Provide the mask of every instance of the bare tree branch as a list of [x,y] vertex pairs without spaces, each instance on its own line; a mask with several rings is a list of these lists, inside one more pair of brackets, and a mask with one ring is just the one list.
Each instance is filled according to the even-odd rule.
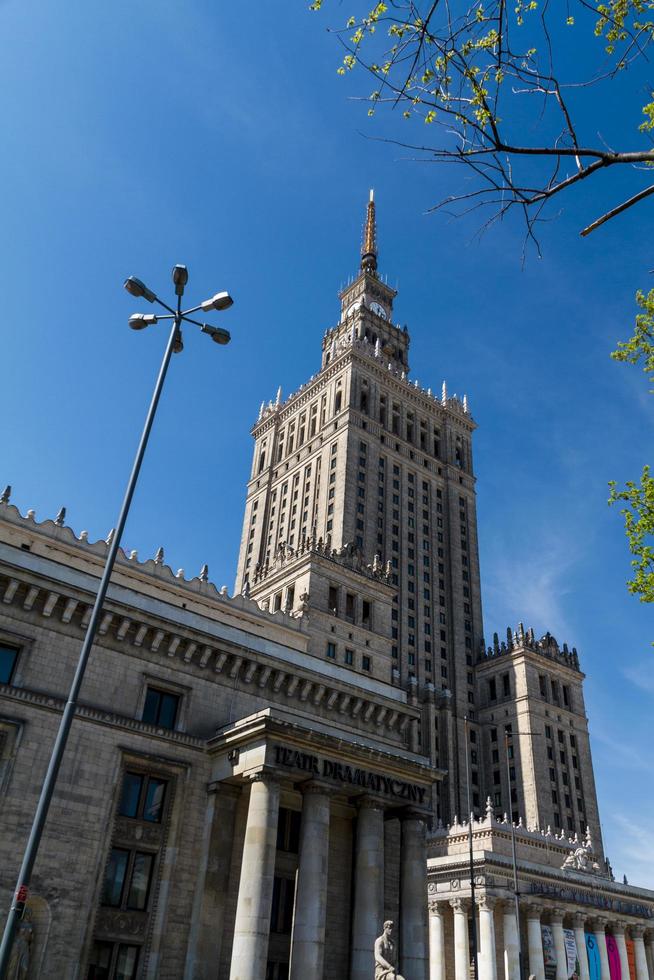
[[[336,33],[346,52],[341,73],[360,67],[373,81],[377,89],[364,98],[372,115],[385,109],[400,110],[408,125],[421,121],[439,136],[426,142],[393,136],[372,137],[410,150],[424,161],[455,163],[468,169],[475,184],[472,193],[451,194],[429,210],[439,210],[445,205],[466,214],[471,207],[494,209],[483,230],[517,206],[526,223],[526,241],[536,241],[535,226],[543,220],[545,203],[604,169],[619,167],[650,169],[654,156],[649,130],[654,131],[654,109],[643,106],[647,122],[639,128],[648,145],[627,150],[596,144],[598,135],[578,108],[578,94],[592,86],[609,85],[618,72],[646,55],[654,37],[654,0],[569,0],[565,16],[559,4],[544,0],[484,0],[386,0],[370,6],[371,0],[349,0],[361,12]],[[560,32],[575,22],[570,9],[585,19],[591,56],[569,60],[568,74],[558,72]],[[584,230],[584,234],[649,195],[646,188]],[[539,116],[524,118],[525,98],[534,95],[541,99]],[[591,65],[585,77],[567,77],[580,64]],[[533,131],[535,142],[515,136]],[[566,161],[575,163],[571,173]]]

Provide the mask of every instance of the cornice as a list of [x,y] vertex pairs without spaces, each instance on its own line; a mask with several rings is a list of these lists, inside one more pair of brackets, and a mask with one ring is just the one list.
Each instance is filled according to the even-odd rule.
[[[150,725],[136,719],[84,703],[78,703],[74,717],[96,724],[142,735],[150,739],[155,739],[179,745],[201,752],[206,750],[207,740],[181,732]],[[65,699],[24,688],[20,688],[0,683],[0,696],[9,702],[28,705],[34,708],[45,710],[57,714],[62,714],[66,703]]]
[[[267,692],[306,706],[322,707],[336,716],[357,723],[351,734],[367,730],[404,743],[408,736],[409,721],[417,714],[406,702],[406,693],[389,685],[353,675],[337,665],[325,664],[310,654],[265,641],[255,649],[256,637],[243,635],[240,639],[234,631],[221,636],[211,632],[211,622],[203,630],[189,622],[175,622],[174,612],[184,619],[185,611],[171,609],[167,618],[142,610],[111,592],[102,613],[96,643],[122,649],[146,650],[162,658],[168,666],[178,666],[192,672],[202,672],[208,680],[222,674],[228,684],[243,691],[251,690],[261,696]],[[23,611],[50,621],[51,627],[81,639],[91,614],[93,597],[66,582],[5,568],[0,571],[0,594],[7,613],[20,605]]]

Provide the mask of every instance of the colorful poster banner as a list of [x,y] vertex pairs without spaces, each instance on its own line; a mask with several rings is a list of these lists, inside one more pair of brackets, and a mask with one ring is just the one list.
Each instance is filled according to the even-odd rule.
[[549,925],[542,925],[541,928],[543,948],[545,975],[546,980],[556,980],[556,954],[552,930]]
[[632,978],[636,978],[637,974],[636,974],[635,951],[633,940],[630,936],[626,936],[627,958],[630,976]]
[[586,932],[586,943],[590,980],[601,980],[601,967],[600,956],[595,936]]
[[606,944],[608,957],[610,976],[611,980],[621,980],[622,971],[619,952],[615,938],[611,934],[606,934]]
[[579,967],[577,945],[574,931],[570,929],[563,929],[567,964],[567,978],[579,977]]

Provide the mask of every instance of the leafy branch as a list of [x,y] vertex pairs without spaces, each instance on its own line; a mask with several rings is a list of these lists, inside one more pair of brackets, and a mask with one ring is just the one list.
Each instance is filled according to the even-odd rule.
[[[489,224],[516,208],[525,216],[528,237],[537,243],[534,229],[549,201],[582,181],[617,165],[641,169],[654,166],[654,91],[642,110],[643,119],[635,136],[644,145],[618,149],[585,138],[582,124],[575,119],[576,97],[584,89],[612,79],[646,53],[654,38],[654,0],[569,1],[565,10],[547,0],[516,0],[510,9],[504,0],[473,0],[464,5],[452,0],[387,0],[350,17],[344,27],[335,31],[345,51],[339,74],[361,69],[374,79],[375,89],[364,98],[371,116],[383,109],[398,110],[408,123],[420,121],[430,129],[429,139],[386,139],[416,153],[419,159],[462,164],[472,176],[472,185],[437,202],[431,210],[448,209],[457,215],[481,208],[490,208]],[[556,71],[552,37],[556,30],[577,30],[578,17],[590,21],[588,34],[603,42],[592,49],[597,63],[586,77],[575,77],[577,58],[569,56],[567,68]],[[583,230],[585,235],[654,192],[653,183],[599,217]],[[519,134],[534,133],[533,145]],[[320,9],[324,0],[313,0],[312,9]]]

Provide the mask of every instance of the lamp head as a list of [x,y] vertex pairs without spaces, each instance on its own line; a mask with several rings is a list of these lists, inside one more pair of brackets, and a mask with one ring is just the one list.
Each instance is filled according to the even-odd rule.
[[201,303],[202,310],[206,312],[213,310],[222,311],[220,310],[225,310],[232,306],[234,301],[227,291],[224,291],[217,293],[209,299]]
[[207,324],[203,324],[201,327],[201,331],[207,334],[215,342],[221,345],[225,345],[229,343],[231,339],[231,336],[229,332],[220,328],[217,328]]
[[140,330],[157,323],[157,316],[153,314],[142,314],[138,313],[130,316],[129,321],[129,326],[135,330]]
[[175,291],[176,295],[181,296],[183,295],[185,287],[188,281],[188,268],[184,265],[178,264],[174,266],[172,273],[172,279],[175,286]]
[[156,295],[139,279],[133,276],[129,276],[124,283],[124,288],[133,296],[139,298],[143,298],[151,303],[155,301]]

